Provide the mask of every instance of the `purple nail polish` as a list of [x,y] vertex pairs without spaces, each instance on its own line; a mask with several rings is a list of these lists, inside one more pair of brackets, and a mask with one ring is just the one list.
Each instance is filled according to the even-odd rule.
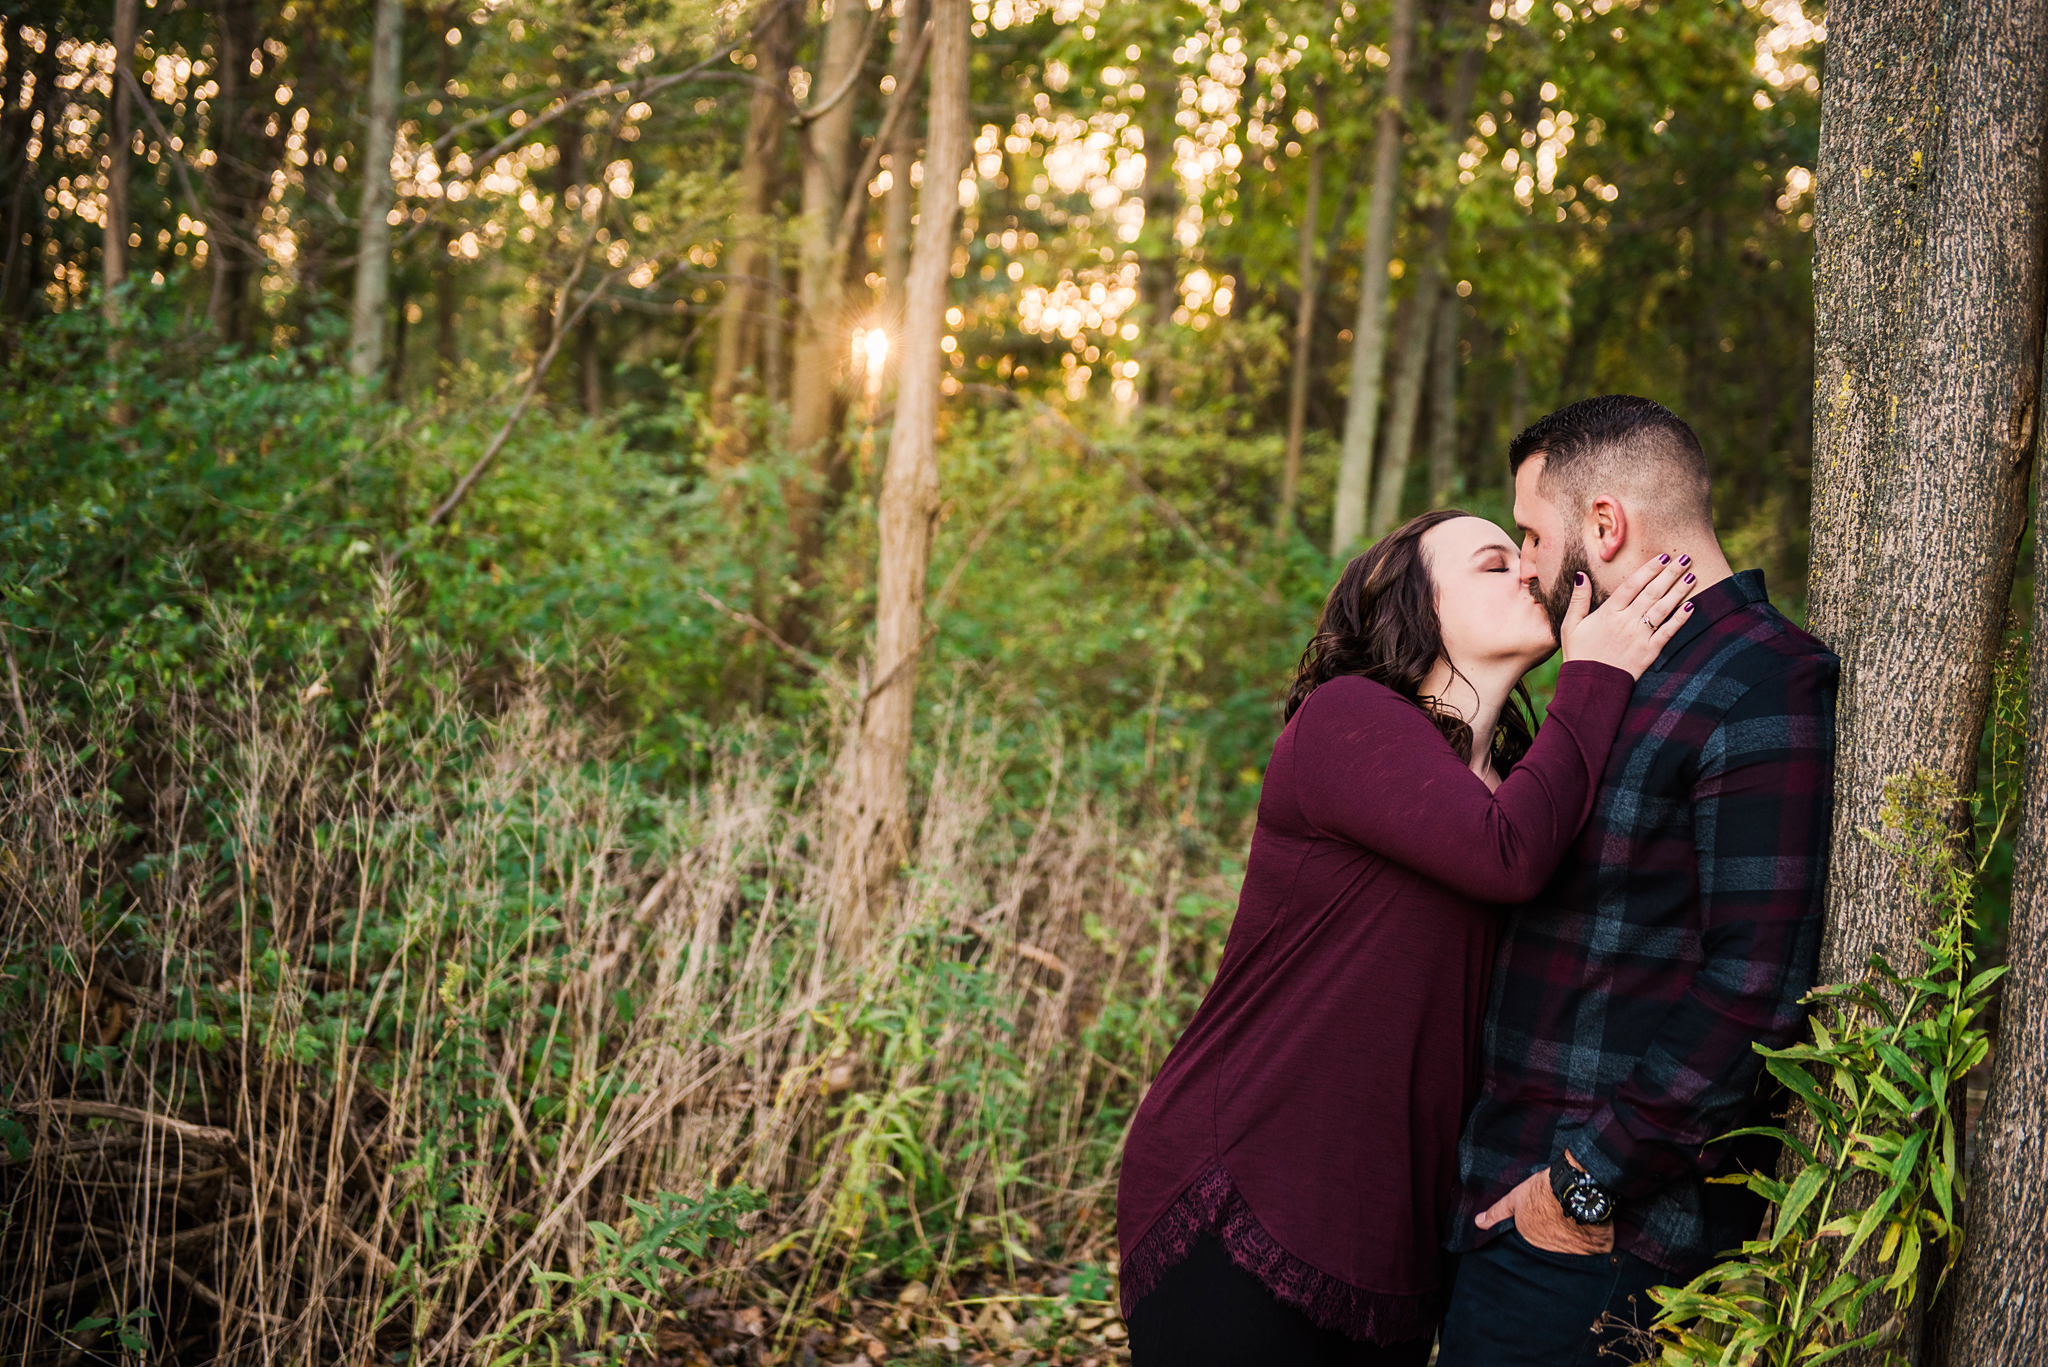
[[1575,586],[1583,586],[1585,582],[1585,575],[1582,573],[1575,573]]
[[1680,563],[1682,566],[1690,564],[1691,560],[1690,555],[1680,556]]
[[1667,553],[1660,557],[1660,564],[1668,564],[1672,557]]
[[1695,581],[1696,575],[1689,573],[1684,576],[1683,583],[1690,584]]
[[1689,613],[1693,610],[1694,606],[1692,602],[1688,601],[1683,606],[1682,611]]

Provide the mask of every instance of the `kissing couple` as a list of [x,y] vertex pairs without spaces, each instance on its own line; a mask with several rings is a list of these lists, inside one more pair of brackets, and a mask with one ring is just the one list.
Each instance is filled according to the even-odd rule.
[[[1214,984],[1144,1097],[1128,1134],[1118,1194],[1121,1287],[1134,1367],[1379,1364],[1452,1367],[1567,1367],[1642,1344],[1654,1286],[1685,1283],[1760,1228],[1762,1200],[1716,1177],[1775,1165],[1775,1143],[1722,1136],[1767,1120],[1777,1102],[1754,1048],[1794,1042],[1816,966],[1829,835],[1838,659],[1769,604],[1761,572],[1732,570],[1713,530],[1708,461],[1692,429],[1666,408],[1642,398],[1605,395],[1560,408],[1515,437],[1509,451],[1518,537],[1457,510],[1417,516],[1346,566],[1299,665],[1264,782],[1240,901]],[[1555,696],[1537,727],[1522,676],[1561,648]]]

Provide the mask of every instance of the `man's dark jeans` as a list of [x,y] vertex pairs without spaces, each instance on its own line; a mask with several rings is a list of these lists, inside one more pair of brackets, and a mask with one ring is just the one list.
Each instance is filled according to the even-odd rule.
[[1641,1361],[1644,1339],[1630,1335],[1629,1327],[1645,1328],[1658,1309],[1646,1292],[1653,1286],[1683,1283],[1682,1279],[1627,1253],[1567,1254],[1538,1249],[1510,1227],[1483,1247],[1458,1258],[1451,1300],[1442,1331],[1437,1367],[1592,1367]]

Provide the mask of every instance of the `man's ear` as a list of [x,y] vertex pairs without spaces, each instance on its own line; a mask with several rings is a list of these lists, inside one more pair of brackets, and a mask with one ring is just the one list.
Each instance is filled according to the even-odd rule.
[[1588,507],[1585,532],[1587,537],[1593,544],[1599,559],[1603,562],[1611,562],[1619,555],[1627,543],[1628,523],[1626,511],[1618,499],[1610,495],[1600,494],[1591,499]]

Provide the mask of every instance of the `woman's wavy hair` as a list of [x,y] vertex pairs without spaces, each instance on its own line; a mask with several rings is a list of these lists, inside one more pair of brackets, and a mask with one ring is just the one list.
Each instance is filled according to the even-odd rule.
[[[1290,720],[1317,687],[1333,678],[1352,674],[1378,682],[1414,703],[1445,736],[1461,759],[1471,760],[1473,739],[1469,726],[1421,688],[1437,661],[1445,655],[1436,603],[1437,589],[1421,544],[1424,533],[1447,521],[1473,515],[1458,509],[1441,509],[1419,515],[1378,540],[1349,563],[1328,597],[1316,632],[1304,652],[1285,704],[1284,718]],[[1525,754],[1535,734],[1527,692],[1519,683],[1503,711],[1490,746],[1496,772],[1504,773]]]

